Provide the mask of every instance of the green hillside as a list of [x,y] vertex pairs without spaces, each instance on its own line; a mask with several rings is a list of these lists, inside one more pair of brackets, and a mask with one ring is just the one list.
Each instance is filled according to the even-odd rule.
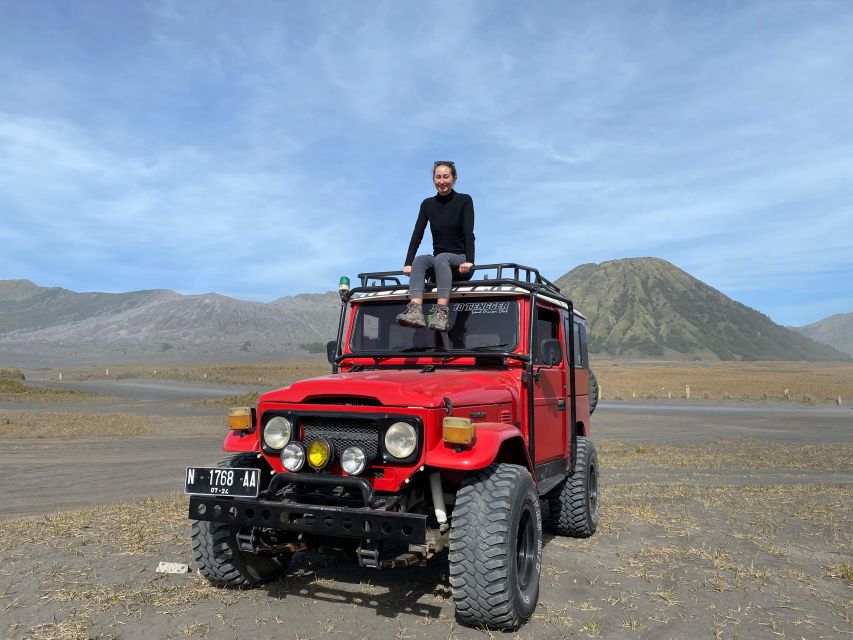
[[796,360],[825,361],[850,359],[847,355],[774,323],[765,315],[729,298],[720,292],[665,261],[657,258],[636,258],[580,265],[555,281],[577,307],[588,319],[591,352],[613,356],[677,359],[739,360]]

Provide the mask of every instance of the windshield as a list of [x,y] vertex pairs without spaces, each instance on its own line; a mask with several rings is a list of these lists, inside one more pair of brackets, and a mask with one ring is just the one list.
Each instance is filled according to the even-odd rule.
[[[354,326],[349,348],[354,352],[376,352],[459,351],[513,351],[518,343],[518,302],[514,298],[499,298],[483,298],[450,302],[449,328],[447,332],[440,332],[424,328],[403,327],[396,324],[396,316],[405,310],[406,301],[390,301],[363,303],[357,306]],[[424,302],[424,312],[428,319],[436,305],[431,302]]]

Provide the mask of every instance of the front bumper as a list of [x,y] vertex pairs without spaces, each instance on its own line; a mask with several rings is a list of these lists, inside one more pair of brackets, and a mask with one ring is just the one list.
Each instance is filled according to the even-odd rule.
[[393,512],[374,509],[300,504],[287,501],[271,501],[260,499],[242,499],[192,495],[190,499],[188,515],[190,519],[325,536],[406,542],[412,544],[426,544],[426,515]]

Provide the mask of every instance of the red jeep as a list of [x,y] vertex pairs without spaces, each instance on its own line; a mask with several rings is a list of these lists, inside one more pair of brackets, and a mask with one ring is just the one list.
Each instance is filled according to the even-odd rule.
[[[554,533],[586,538],[596,531],[599,509],[597,457],[590,435],[590,415],[597,398],[588,363],[584,319],[557,287],[532,268],[509,263],[476,267],[478,279],[453,284],[448,331],[397,326],[395,319],[407,302],[408,287],[400,283],[401,272],[360,273],[361,287],[343,291],[338,339],[328,344],[332,375],[304,380],[260,396],[257,408],[231,409],[224,450],[234,454],[215,468],[187,468],[187,483],[194,558],[202,574],[215,586],[248,588],[282,574],[295,551],[320,548],[349,555],[365,567],[386,568],[419,564],[448,548],[449,578],[458,618],[468,625],[514,630],[533,614],[538,600],[542,546],[542,510]],[[428,314],[436,293],[427,289],[424,311]]]

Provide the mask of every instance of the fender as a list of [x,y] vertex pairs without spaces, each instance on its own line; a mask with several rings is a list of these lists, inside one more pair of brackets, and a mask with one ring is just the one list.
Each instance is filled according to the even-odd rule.
[[229,431],[223,443],[223,451],[228,452],[249,452],[260,451],[259,444],[259,440],[257,434],[252,432],[245,434],[238,431]]
[[[425,464],[432,467],[469,471],[485,468],[496,460],[501,452],[515,444],[518,452],[509,459],[503,461],[526,465],[529,471],[533,468],[525,445],[520,430],[511,424],[478,422],[475,440],[470,448],[464,448],[459,452],[451,445],[446,445],[442,440],[425,454]],[[522,450],[525,456],[520,460],[521,454]]]

